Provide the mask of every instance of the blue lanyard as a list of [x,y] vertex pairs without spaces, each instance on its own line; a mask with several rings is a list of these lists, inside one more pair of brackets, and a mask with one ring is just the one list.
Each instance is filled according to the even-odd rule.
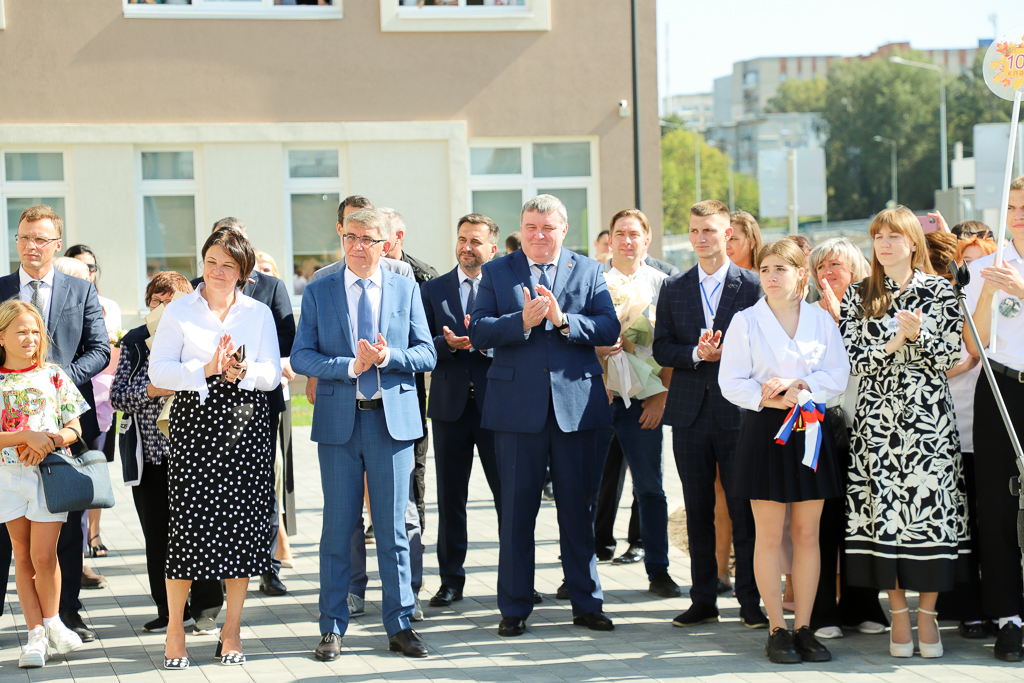
[[710,297],[713,297],[723,283],[717,282],[710,295],[707,294],[704,285],[703,280],[700,284],[702,295],[709,311],[712,319],[713,320],[715,316],[715,311],[712,307],[710,301]]

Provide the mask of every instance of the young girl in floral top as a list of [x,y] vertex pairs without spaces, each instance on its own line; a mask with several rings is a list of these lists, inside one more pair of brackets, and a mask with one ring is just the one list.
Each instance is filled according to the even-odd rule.
[[41,316],[32,304],[12,299],[0,305],[0,410],[0,522],[5,523],[10,535],[14,554],[17,591],[29,634],[18,665],[23,668],[44,666],[48,653],[47,645],[63,655],[83,645],[79,636],[63,624],[58,616],[60,584],[56,553],[57,540],[67,513],[53,514],[47,510],[37,465],[52,451],[67,453],[67,446],[80,438],[79,416],[89,409],[89,405],[60,367],[46,363],[48,341]]

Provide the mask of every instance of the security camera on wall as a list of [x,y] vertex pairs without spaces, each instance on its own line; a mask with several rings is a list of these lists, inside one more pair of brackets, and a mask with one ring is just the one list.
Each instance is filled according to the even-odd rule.
[[619,115],[624,118],[628,117],[630,114],[628,101],[624,99],[619,101]]

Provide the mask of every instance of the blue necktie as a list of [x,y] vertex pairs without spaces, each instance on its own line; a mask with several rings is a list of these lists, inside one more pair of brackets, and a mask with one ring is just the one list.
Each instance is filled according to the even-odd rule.
[[471,315],[475,304],[476,292],[476,280],[466,280],[465,282],[469,285],[470,289],[467,299],[466,307],[464,313]]
[[541,274],[538,280],[537,284],[543,286],[549,290],[551,289],[551,284],[549,279],[547,275],[547,270],[555,264],[536,264],[540,270]]
[[[358,303],[358,319],[357,324],[358,338],[367,340],[371,344],[375,342],[372,308],[367,290],[372,281],[365,279],[360,279],[356,281],[362,289]],[[379,380],[377,371],[375,367],[371,367],[357,378],[357,390],[367,399],[372,398],[379,388]]]

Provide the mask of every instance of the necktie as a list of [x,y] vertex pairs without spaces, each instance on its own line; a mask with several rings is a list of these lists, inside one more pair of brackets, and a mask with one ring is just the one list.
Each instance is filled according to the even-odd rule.
[[466,308],[464,312],[467,314],[471,314],[475,305],[476,291],[476,280],[467,280],[465,281],[469,286],[469,293],[467,299]]
[[[372,344],[376,341],[373,331],[374,327],[372,309],[367,289],[371,282],[367,279],[358,279],[358,283],[362,290],[359,298],[357,312],[358,316],[357,327],[358,338],[366,340]],[[370,399],[376,394],[379,388],[379,380],[376,368],[372,367],[360,375],[357,380],[357,389],[365,398]]]
[[551,284],[549,279],[547,273],[548,268],[552,267],[554,264],[537,264],[537,266],[540,270],[541,274],[538,280],[538,284],[541,285],[550,290],[551,288]]
[[33,291],[31,299],[31,303],[39,312],[41,316],[45,317],[43,309],[43,300],[40,288],[43,284],[43,282],[39,280],[30,280],[29,285]]

